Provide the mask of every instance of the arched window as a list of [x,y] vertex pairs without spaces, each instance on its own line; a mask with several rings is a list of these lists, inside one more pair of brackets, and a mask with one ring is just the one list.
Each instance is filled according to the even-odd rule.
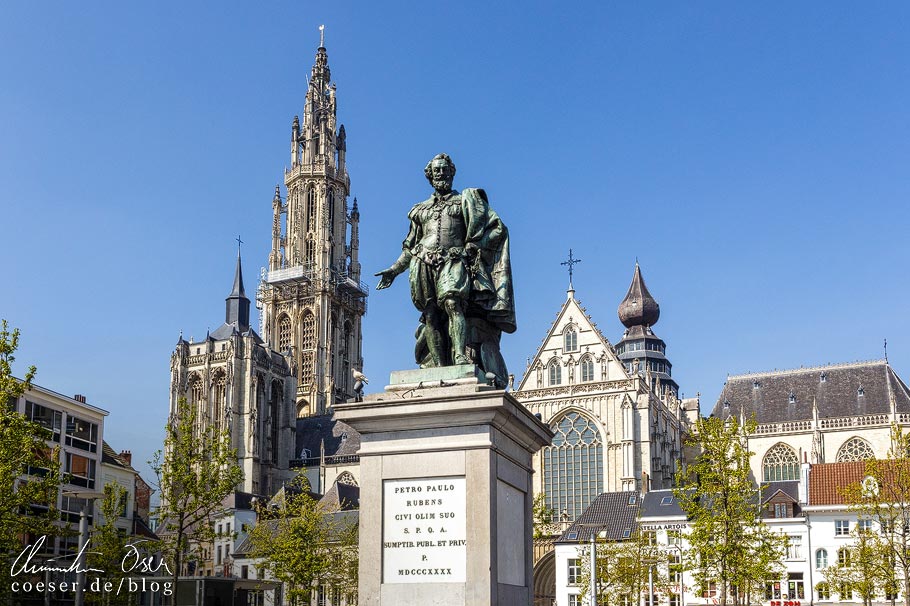
[[836,458],[837,462],[858,461],[873,459],[875,458],[871,445],[864,439],[857,437],[852,437],[843,444],[839,450]]
[[838,565],[842,567],[849,567],[851,563],[851,557],[850,550],[846,547],[842,547],[838,549]]
[[545,447],[542,452],[543,466],[543,490],[546,496],[547,504],[560,516],[565,512],[574,521],[603,490],[603,449],[600,432],[595,424],[589,419],[574,411],[570,411],[551,426],[555,433],[551,446]]
[[292,342],[292,337],[291,320],[287,315],[283,315],[279,318],[278,325],[278,351],[283,354],[287,353],[291,346]]
[[315,189],[311,187],[307,191],[306,214],[306,228],[308,232],[317,232],[316,213],[316,194]]
[[304,261],[306,266],[313,266],[316,261],[316,247],[315,240],[312,234],[309,234],[306,239],[305,244],[305,257]]
[[226,376],[223,370],[219,370],[214,374],[212,389],[212,400],[213,422],[216,428],[220,431],[222,422],[222,415],[225,405]]
[[782,443],[777,443],[768,450],[763,459],[763,481],[773,481],[794,480],[798,479],[799,461],[796,452],[790,447]]
[[329,233],[332,234],[334,230],[335,204],[335,199],[334,190],[330,188],[328,191],[328,210],[327,221],[329,228]]
[[302,325],[302,338],[301,342],[302,362],[301,382],[304,384],[311,384],[314,373],[314,352],[316,344],[315,316],[310,310],[304,313]]
[[343,329],[342,346],[342,377],[341,386],[345,393],[350,393],[349,388],[353,385],[352,380],[352,364],[355,352],[354,349],[354,337],[353,324],[349,321],[345,321]]
[[348,485],[353,486],[358,486],[357,482],[353,475],[350,472],[346,471],[338,475],[335,481],[336,483]]
[[816,569],[822,570],[828,566],[828,557],[827,550],[822,548],[817,550],[815,556],[815,563]]
[[554,360],[549,366],[549,385],[553,386],[562,384],[562,368],[559,362]]
[[592,357],[589,355],[583,358],[581,362],[581,382],[586,382],[594,380],[594,362]]
[[564,335],[564,352],[573,352],[577,350],[577,333],[574,327],[570,326],[565,329]]

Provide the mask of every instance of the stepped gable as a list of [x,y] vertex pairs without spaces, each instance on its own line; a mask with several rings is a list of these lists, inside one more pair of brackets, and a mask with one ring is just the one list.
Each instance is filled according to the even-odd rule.
[[308,458],[301,455],[305,449],[310,451],[309,457],[319,457],[323,443],[325,456],[340,456],[355,455],[360,447],[360,434],[355,430],[345,423],[334,419],[333,415],[318,415],[302,418],[298,418],[296,424],[296,436],[295,457],[300,458]]
[[893,403],[895,412],[910,412],[910,391],[885,360],[870,361],[729,376],[712,412],[716,416],[723,418],[729,415],[742,415],[748,419],[754,414],[758,423],[775,423],[813,419],[813,402],[817,409],[819,419],[891,413]]
[[589,541],[592,532],[605,533],[597,537],[607,540],[618,540],[630,537],[623,537],[624,531],[630,531],[636,528],[642,497],[636,492],[630,491],[601,493],[566,531],[557,539],[557,543],[563,542],[576,543]]

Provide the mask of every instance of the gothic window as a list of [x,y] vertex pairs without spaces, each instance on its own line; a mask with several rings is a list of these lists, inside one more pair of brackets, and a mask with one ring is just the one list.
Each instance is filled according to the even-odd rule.
[[279,411],[279,406],[282,396],[282,384],[278,381],[273,381],[271,385],[271,395],[269,405],[269,412],[268,425],[270,429],[270,442],[268,446],[267,459],[273,462],[278,462],[278,451],[280,426]]
[[837,462],[858,461],[873,459],[875,458],[871,445],[864,439],[857,437],[853,437],[843,444],[839,450],[836,458]]
[[306,227],[308,232],[317,232],[316,195],[315,189],[311,187],[307,190],[306,213]]
[[763,459],[763,481],[773,481],[798,480],[799,461],[796,452],[790,447],[783,443],[777,443],[768,450]]
[[349,321],[344,322],[344,331],[342,343],[342,377],[341,386],[345,393],[350,393],[349,389],[352,379],[352,359],[354,355],[353,334],[353,324]]
[[562,384],[562,368],[559,361],[554,360],[549,366],[548,375],[549,373],[549,385],[553,386]]
[[[330,240],[334,241],[334,233],[335,201],[334,190],[330,188],[328,191],[328,202],[327,209],[328,213],[327,217],[328,231]],[[329,265],[334,267],[334,245],[332,245],[329,250],[330,254]]]
[[301,350],[303,354],[302,381],[305,385],[311,383],[313,378],[313,362],[314,358],[313,351],[316,345],[316,335],[315,316],[311,311],[307,311],[304,315],[302,325],[302,331]]
[[564,333],[564,352],[573,352],[577,350],[577,332],[573,326],[568,326]]
[[291,346],[292,342],[292,337],[291,320],[287,315],[283,315],[279,318],[278,325],[278,351],[283,354],[287,353]]
[[214,375],[212,389],[213,421],[216,428],[221,428],[222,418],[222,414],[225,404],[226,378],[225,372],[219,369]]
[[589,355],[583,358],[581,362],[581,382],[586,382],[594,380],[594,365],[593,358]]
[[551,446],[545,447],[543,451],[543,487],[548,506],[552,507],[560,515],[565,511],[570,520],[575,520],[582,512],[603,490],[603,448],[599,431],[594,422],[574,411],[570,411],[551,426],[555,433]]
[[336,483],[348,485],[353,486],[358,486],[357,482],[353,475],[350,472],[346,471],[340,474],[336,479]]
[[311,267],[315,264],[316,260],[316,245],[314,237],[310,234],[306,237],[305,246],[305,255],[304,262],[306,266]]

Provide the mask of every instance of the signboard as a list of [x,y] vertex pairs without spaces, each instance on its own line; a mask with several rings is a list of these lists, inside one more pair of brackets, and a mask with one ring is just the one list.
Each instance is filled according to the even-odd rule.
[[466,486],[464,477],[439,477],[435,478],[388,480],[383,481],[383,583],[423,583],[466,582]]

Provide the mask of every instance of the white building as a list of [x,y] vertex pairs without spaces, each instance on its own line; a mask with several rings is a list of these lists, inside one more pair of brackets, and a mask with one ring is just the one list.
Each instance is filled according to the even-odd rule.
[[[45,388],[34,385],[13,403],[13,409],[51,432],[52,436],[48,442],[49,447],[59,447],[60,470],[65,477],[65,482],[61,487],[57,499],[62,521],[78,527],[80,515],[87,499],[76,494],[100,493],[103,489],[102,470],[102,438],[105,418],[109,412],[87,403],[85,396],[77,395],[71,398]],[[78,536],[56,538],[45,544],[47,554],[74,554],[78,549]],[[93,514],[93,507],[89,504],[88,513]],[[37,474],[42,472],[36,469],[29,472]]]
[[[799,480],[767,483],[761,491],[763,521],[773,530],[788,536],[788,547],[782,559],[780,575],[767,580],[764,595],[759,597],[763,606],[803,606],[862,603],[861,597],[855,593],[838,594],[839,587],[828,586],[823,572],[826,567],[836,564],[854,544],[856,524],[867,524],[845,504],[842,489],[865,478],[865,463],[858,461],[800,466]],[[671,490],[656,490],[641,496],[634,492],[607,493],[600,495],[584,513],[556,540],[555,557],[556,588],[554,606],[577,606],[590,603],[580,593],[581,568],[588,566],[589,543],[592,532],[598,532],[598,540],[621,540],[633,528],[653,533],[657,543],[665,552],[666,563],[662,563],[671,574],[678,565],[682,553],[689,548],[685,538],[688,523]],[[671,593],[658,595],[654,603],[669,606],[709,606],[717,603],[717,591],[711,587],[702,593],[695,587],[691,570],[685,570],[671,578]],[[875,596],[873,604],[891,604],[889,597],[882,592]]]

